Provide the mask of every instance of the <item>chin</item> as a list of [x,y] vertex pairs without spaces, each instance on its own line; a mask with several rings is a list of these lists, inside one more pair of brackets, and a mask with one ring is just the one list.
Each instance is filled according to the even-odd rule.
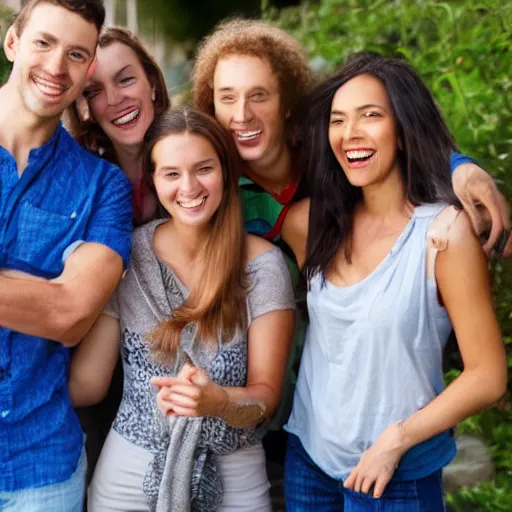
[[141,145],[144,140],[144,134],[135,133],[131,133],[121,134],[125,136],[118,136],[121,135],[117,133],[114,135],[109,137],[112,141],[120,145],[124,146],[128,146]]
[[244,148],[238,147],[238,151],[240,156],[244,161],[251,162],[257,161],[263,159],[265,155],[265,149],[257,147],[255,148]]

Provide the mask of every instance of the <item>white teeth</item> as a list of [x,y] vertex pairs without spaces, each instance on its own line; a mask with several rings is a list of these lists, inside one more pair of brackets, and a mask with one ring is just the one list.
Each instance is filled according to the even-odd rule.
[[194,200],[184,201],[177,201],[179,205],[185,208],[194,208],[199,206],[206,200],[206,196],[202,197],[201,197]]
[[113,123],[116,125],[123,125],[128,123],[132,121],[139,115],[141,109],[137,109],[121,117],[114,120]]
[[253,139],[255,138],[262,133],[262,130],[257,130],[253,131],[237,132],[237,136],[239,140],[244,140],[244,141]]
[[351,159],[355,159],[366,158],[372,156],[375,152],[371,150],[356,150],[354,151],[347,151],[346,153],[347,157]]
[[52,96],[58,96],[65,92],[66,87],[60,84],[43,79],[38,77],[34,77],[33,79],[41,91],[45,94]]

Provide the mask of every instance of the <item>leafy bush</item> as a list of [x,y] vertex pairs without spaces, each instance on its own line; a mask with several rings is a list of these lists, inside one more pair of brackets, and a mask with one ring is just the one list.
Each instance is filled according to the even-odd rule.
[[[322,0],[280,10],[264,0],[262,4],[265,18],[290,32],[304,45],[313,66],[323,73],[330,73],[352,53],[361,50],[372,50],[391,56],[406,58],[430,87],[462,152],[474,156],[499,182],[510,203],[512,195],[512,3],[499,0],[454,0],[450,2],[418,0]],[[498,471],[496,480],[471,489],[464,489],[447,497],[451,508],[456,511],[509,511],[512,506],[512,417],[510,401],[505,399],[499,406],[468,419],[459,426],[459,431],[483,437],[492,450]],[[510,374],[512,367],[512,262],[495,262],[491,265],[494,279],[495,305],[507,348]],[[451,380],[459,373],[456,368],[447,373],[447,381]]]
[[[13,14],[11,10],[7,8],[0,3],[0,36],[3,42],[5,33],[11,22],[13,18]],[[11,63],[8,62],[4,54],[3,49],[0,52],[0,85],[4,83],[7,79],[11,68]]]

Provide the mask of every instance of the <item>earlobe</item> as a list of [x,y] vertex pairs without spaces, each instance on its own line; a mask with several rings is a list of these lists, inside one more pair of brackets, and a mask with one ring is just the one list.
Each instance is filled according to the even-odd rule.
[[19,40],[15,30],[14,26],[11,25],[8,30],[5,37],[4,42],[4,52],[7,58],[10,62],[14,62],[16,56],[18,44]]

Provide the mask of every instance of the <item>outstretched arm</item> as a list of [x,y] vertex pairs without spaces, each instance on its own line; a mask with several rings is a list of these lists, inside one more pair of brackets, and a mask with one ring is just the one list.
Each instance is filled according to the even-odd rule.
[[66,261],[63,272],[59,278],[52,280],[16,278],[0,275],[0,325],[7,328],[30,335],[58,341],[67,346],[73,346],[83,338],[101,311],[120,280],[123,269],[122,259],[116,252],[104,245],[90,242],[82,244]]

